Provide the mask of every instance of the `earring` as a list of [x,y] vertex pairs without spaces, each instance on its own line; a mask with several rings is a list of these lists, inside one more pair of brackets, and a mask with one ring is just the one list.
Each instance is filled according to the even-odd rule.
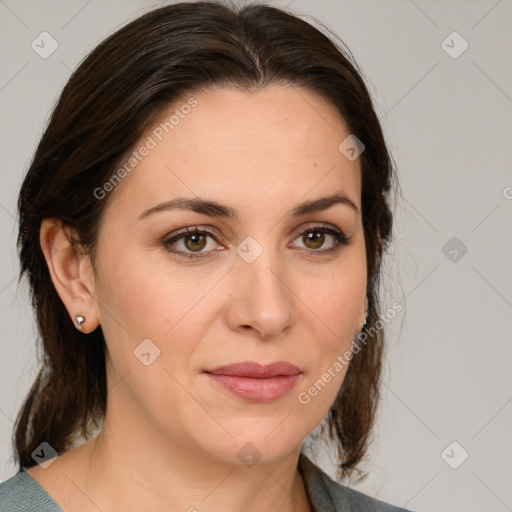
[[80,329],[81,329],[82,325],[85,321],[85,317],[80,313],[79,312],[76,316],[76,321]]
[[361,325],[360,330],[362,330],[366,324],[367,322],[368,310],[366,310],[366,314],[363,322]]

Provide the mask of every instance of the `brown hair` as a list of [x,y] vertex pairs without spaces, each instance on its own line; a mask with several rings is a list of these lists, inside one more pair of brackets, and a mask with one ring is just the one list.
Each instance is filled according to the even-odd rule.
[[99,227],[108,198],[99,201],[93,192],[112,176],[117,165],[168,105],[186,93],[216,84],[233,86],[243,90],[279,83],[302,87],[326,99],[342,116],[353,134],[365,144],[365,151],[360,155],[362,170],[362,212],[367,261],[368,320],[364,333],[372,333],[359,352],[353,356],[343,384],[328,416],[330,436],[338,446],[341,476],[348,476],[365,454],[376,410],[384,333],[373,326],[379,318],[378,290],[381,256],[391,238],[392,218],[386,196],[394,176],[393,167],[369,93],[350,52],[305,21],[282,10],[261,4],[240,7],[223,2],[189,2],[170,5],[153,10],[129,23],[98,45],[84,60],[72,75],[57,102],[21,188],[18,204],[19,222],[18,246],[21,263],[20,279],[27,273],[42,344],[42,367],[16,419],[14,442],[20,468],[35,465],[30,453],[42,442],[47,442],[60,454],[71,448],[77,436],[87,437],[105,416],[107,397],[104,338],[100,327],[86,336],[76,329],[54,287],[40,245],[39,236],[42,219],[59,218],[74,236],[71,240],[90,255],[93,262]]

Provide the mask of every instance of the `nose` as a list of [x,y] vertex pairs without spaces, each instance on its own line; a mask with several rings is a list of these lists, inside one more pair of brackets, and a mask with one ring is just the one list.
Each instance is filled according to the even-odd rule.
[[270,255],[268,251],[264,251],[254,262],[248,263],[241,258],[237,258],[234,269],[230,273],[231,299],[228,306],[227,319],[230,329],[236,332],[245,333],[250,330],[255,330],[262,339],[276,338],[280,335],[294,323],[295,319],[294,297],[285,266],[277,262],[277,257]]

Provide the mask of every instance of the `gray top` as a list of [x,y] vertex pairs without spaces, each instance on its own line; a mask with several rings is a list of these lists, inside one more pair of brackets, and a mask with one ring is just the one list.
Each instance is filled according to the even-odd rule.
[[[405,509],[392,506],[335,482],[304,455],[300,453],[298,467],[304,479],[306,490],[313,508],[314,512],[333,512],[337,511],[350,512],[410,512]],[[37,482],[24,470],[20,470],[17,474],[0,484],[0,512],[64,512],[61,508]]]

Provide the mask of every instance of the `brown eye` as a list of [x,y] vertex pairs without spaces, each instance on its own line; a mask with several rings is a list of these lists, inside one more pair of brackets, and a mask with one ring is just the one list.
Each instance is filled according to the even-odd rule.
[[[317,227],[310,227],[301,232],[297,239],[303,244],[302,248],[318,254],[323,254],[338,250],[341,246],[348,245],[351,240],[341,232],[326,226],[319,226]],[[323,249],[322,248],[326,243],[331,246]]]
[[184,243],[186,248],[194,252],[197,251],[201,251],[206,245],[206,237],[201,234],[193,234],[191,235],[187,235],[183,237]]
[[320,232],[315,232],[311,231],[303,234],[302,237],[303,241],[306,246],[311,249],[317,249],[323,246],[325,239],[325,234]]
[[[168,238],[163,241],[164,246],[168,252],[191,259],[208,256],[209,253],[216,249],[225,249],[216,242],[215,235],[211,232],[204,229],[198,229],[195,226],[193,229],[187,228]],[[210,250],[207,249],[209,240],[212,241]]]

